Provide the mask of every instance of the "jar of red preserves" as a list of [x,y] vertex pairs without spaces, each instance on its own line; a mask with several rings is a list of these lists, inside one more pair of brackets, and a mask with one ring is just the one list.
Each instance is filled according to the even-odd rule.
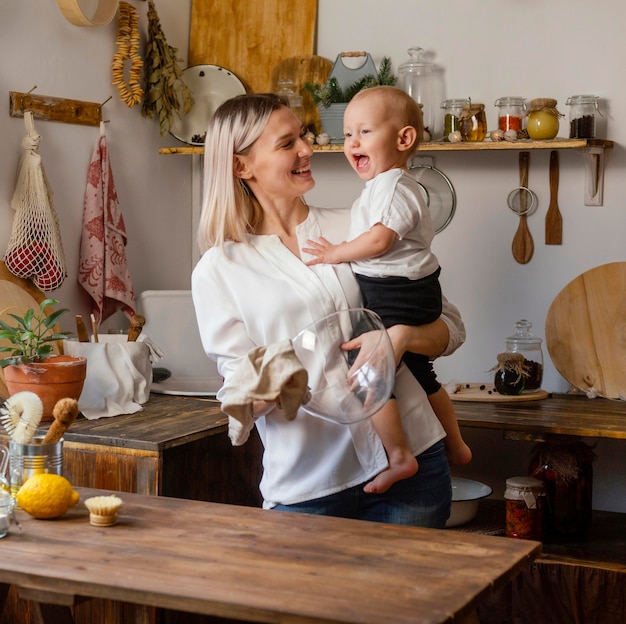
[[519,133],[523,130],[523,125],[525,106],[525,102],[524,98],[517,96],[511,96],[509,97],[503,97],[496,100],[495,105],[498,109],[498,128],[503,132],[513,130]]
[[557,541],[570,537],[576,537],[584,534],[591,522],[592,514],[592,492],[594,451],[592,447],[581,440],[570,436],[557,436],[536,447],[531,458],[529,472],[532,476],[542,481],[545,487],[546,497],[545,526],[545,536],[548,541]]
[[543,537],[545,491],[544,484],[537,478],[520,476],[507,479],[504,497],[506,502],[506,518],[505,535],[510,538],[525,539],[541,541]]

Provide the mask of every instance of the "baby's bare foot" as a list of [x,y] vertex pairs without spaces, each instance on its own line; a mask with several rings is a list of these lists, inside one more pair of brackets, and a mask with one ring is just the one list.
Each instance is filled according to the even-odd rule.
[[371,481],[364,486],[365,493],[382,493],[388,490],[395,482],[412,476],[418,472],[418,465],[417,460],[410,454],[397,463],[390,460],[390,466],[379,474]]

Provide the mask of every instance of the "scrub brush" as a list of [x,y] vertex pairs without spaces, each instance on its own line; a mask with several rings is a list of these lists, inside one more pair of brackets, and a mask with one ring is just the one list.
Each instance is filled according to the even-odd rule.
[[43,405],[41,399],[34,393],[27,391],[23,391],[15,394],[8,398],[0,409],[0,421],[10,438],[14,441],[21,444],[29,444],[33,438],[43,416]]
[[101,527],[112,526],[117,523],[117,513],[123,502],[120,498],[114,495],[108,496],[97,496],[86,499],[84,503],[90,513],[90,524]]
[[58,400],[53,409],[53,415],[54,421],[51,425],[43,440],[43,444],[50,443],[54,443],[60,441],[66,431],[75,420],[78,414],[78,404],[76,400],[71,398],[65,398]]

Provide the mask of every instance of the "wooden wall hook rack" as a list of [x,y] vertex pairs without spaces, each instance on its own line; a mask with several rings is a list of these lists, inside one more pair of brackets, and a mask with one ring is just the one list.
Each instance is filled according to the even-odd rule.
[[93,126],[99,126],[102,117],[101,112],[103,104],[34,94],[31,89],[29,93],[9,92],[10,100],[10,117],[23,117],[25,111],[31,111],[35,119]]

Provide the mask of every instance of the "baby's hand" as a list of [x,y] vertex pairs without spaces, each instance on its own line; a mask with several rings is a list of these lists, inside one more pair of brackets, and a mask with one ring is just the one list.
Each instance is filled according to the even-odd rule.
[[307,267],[323,263],[332,264],[338,264],[340,261],[336,256],[337,245],[332,245],[328,240],[321,236],[317,242],[309,239],[307,240],[307,244],[310,247],[303,247],[302,252],[315,256],[315,258],[306,262]]

